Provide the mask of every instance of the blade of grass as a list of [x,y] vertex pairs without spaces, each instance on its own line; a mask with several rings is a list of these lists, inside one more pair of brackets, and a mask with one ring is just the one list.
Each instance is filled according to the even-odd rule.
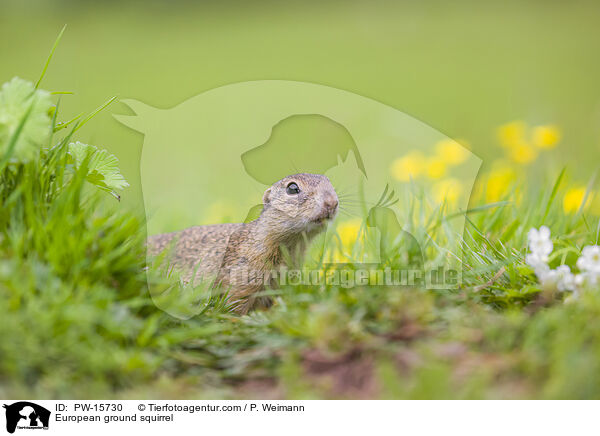
[[477,226],[469,217],[465,215],[466,222],[470,224],[481,239],[481,240],[485,242],[489,248],[495,252],[497,256],[504,258],[507,257],[500,253],[496,247],[488,238]]
[[48,67],[51,61],[55,51],[57,47],[66,28],[66,24],[65,24],[60,32],[53,45],[49,55],[44,66],[41,74],[37,82],[36,81],[35,89],[37,89],[38,88],[46,73]]
[[503,240],[507,241],[511,240],[512,237],[521,224],[521,221],[518,219],[514,219],[511,224],[507,227],[504,233],[500,239]]
[[555,198],[561,183],[566,171],[566,167],[564,167],[561,172],[556,181],[553,187],[551,194],[547,203],[545,211],[542,220],[542,224],[546,219],[548,215],[552,204]]
[[48,147],[51,147],[52,144],[53,134],[56,131],[57,119],[59,109],[61,100],[59,98],[54,109],[54,112],[52,117],[51,126],[48,142]]
[[460,216],[464,216],[481,212],[485,211],[492,208],[499,207],[503,207],[513,203],[509,201],[502,201],[472,208],[465,211],[461,211],[454,213],[442,218],[441,220],[437,220],[434,226],[428,229],[428,233],[441,225],[442,221],[448,221],[452,219]]
[[583,199],[577,212],[577,214],[581,214],[584,208],[591,193],[597,177],[598,171],[597,169],[592,176],[588,185]]
[[74,132],[78,130],[90,120],[114,101],[117,99],[117,96],[114,96],[111,98],[102,105],[95,110],[89,115],[85,118],[75,127]]
[[[62,157],[62,153],[67,153],[68,149],[68,144],[75,131],[76,126],[77,128],[77,122],[76,124],[67,135],[61,141],[58,145],[59,149],[59,158]],[[59,186],[62,186],[64,182],[64,176],[65,170],[64,166],[59,166],[60,169],[56,175]]]
[[64,128],[65,128],[72,123],[76,121],[83,116],[83,113],[80,114],[68,121],[64,122],[58,124],[53,127],[53,131],[56,132]]

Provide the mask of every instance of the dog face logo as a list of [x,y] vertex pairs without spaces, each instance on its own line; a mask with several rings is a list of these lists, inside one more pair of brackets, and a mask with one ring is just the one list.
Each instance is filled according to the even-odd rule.
[[271,135],[265,143],[243,153],[241,157],[245,172],[255,180],[269,186],[275,182],[291,174],[298,173],[297,168],[302,168],[303,173],[324,174],[337,165],[339,160],[346,161],[350,154],[354,158],[358,171],[366,176],[366,170],[359,150],[347,129],[342,125],[328,118],[318,115],[295,115],[281,121],[272,128]]
[[48,429],[51,412],[45,408],[34,403],[25,401],[21,401],[8,405],[2,405],[6,410],[6,428],[9,433],[14,433],[16,429]]

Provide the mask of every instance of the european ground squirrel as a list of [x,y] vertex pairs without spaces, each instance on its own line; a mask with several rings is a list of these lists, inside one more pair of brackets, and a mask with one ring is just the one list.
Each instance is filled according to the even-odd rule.
[[263,280],[248,280],[262,276],[283,264],[286,251],[293,260],[300,259],[309,241],[326,228],[327,222],[334,218],[338,209],[338,198],[335,190],[328,178],[322,175],[302,173],[283,178],[266,190],[263,196],[263,210],[258,219],[248,223],[222,224],[190,227],[181,231],[156,235],[148,238],[149,255],[156,255],[172,245],[173,253],[169,263],[182,273],[184,281],[214,279],[214,283],[228,291],[229,299],[238,313],[244,314],[257,307],[268,307],[271,303],[270,298],[255,295],[265,287]]

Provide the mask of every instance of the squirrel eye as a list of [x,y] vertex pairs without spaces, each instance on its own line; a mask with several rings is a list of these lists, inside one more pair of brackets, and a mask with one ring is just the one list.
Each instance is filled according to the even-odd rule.
[[288,184],[286,190],[287,194],[291,195],[295,195],[299,193],[300,191],[299,187],[298,186],[295,182],[292,182]]

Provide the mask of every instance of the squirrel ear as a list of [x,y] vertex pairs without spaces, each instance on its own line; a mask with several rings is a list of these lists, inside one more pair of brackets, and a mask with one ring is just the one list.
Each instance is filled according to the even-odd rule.
[[263,199],[262,200],[264,205],[266,205],[270,203],[270,200],[271,188],[268,188],[264,193],[263,195]]

